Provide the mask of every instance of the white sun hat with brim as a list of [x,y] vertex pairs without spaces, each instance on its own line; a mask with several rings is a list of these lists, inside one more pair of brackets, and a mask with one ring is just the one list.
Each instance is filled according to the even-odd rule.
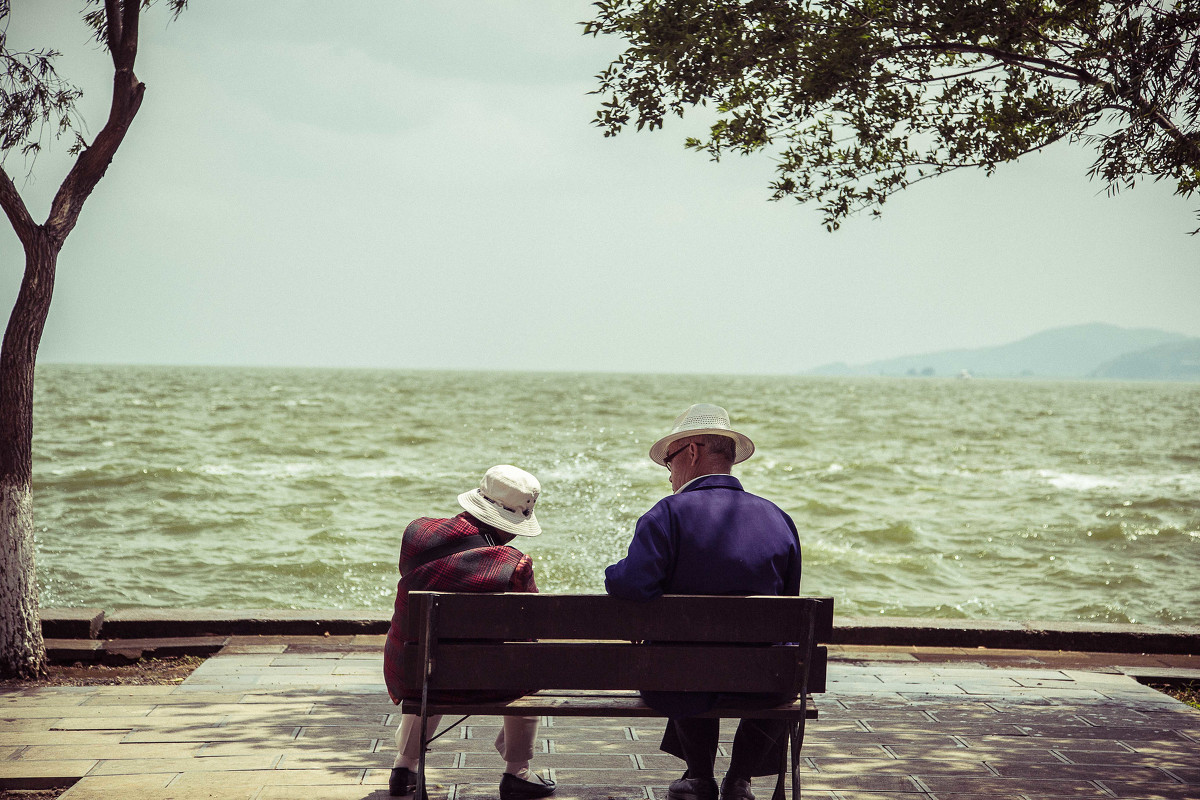
[[479,520],[500,530],[522,536],[536,536],[542,532],[534,513],[534,507],[541,491],[539,481],[530,473],[511,465],[498,465],[487,470],[478,488],[458,495],[459,505]]
[[735,441],[735,452],[734,463],[742,463],[754,453],[754,445],[749,437],[732,429],[727,411],[723,408],[715,405],[700,403],[691,406],[676,419],[670,433],[656,442],[649,451],[649,457],[657,464],[665,466],[665,459],[672,444],[679,440],[695,436],[709,434],[725,436]]

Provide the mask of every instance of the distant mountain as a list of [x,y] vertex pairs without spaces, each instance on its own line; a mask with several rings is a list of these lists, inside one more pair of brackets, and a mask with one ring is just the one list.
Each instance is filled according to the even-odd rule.
[[1124,356],[1190,340],[1181,334],[1146,328],[1130,329],[1108,324],[1095,323],[1048,330],[1005,345],[984,348],[951,350],[884,360],[853,366],[842,363],[829,364],[812,370],[805,374],[820,375],[955,376],[965,373],[980,377],[1053,377],[1057,378],[1116,377],[1095,375]]
[[1167,380],[1185,380],[1200,381],[1200,338],[1192,338],[1122,355],[1105,363],[1091,373],[1090,377],[1113,379]]

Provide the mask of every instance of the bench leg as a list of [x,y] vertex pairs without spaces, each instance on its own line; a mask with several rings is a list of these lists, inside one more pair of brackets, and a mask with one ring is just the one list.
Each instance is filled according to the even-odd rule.
[[772,800],[785,800],[786,788],[789,760],[789,748],[795,745],[794,733],[795,723],[789,722],[781,752],[777,782],[772,795]]
[[426,738],[426,728],[428,717],[426,706],[423,701],[420,717],[418,740],[420,744],[416,790],[414,794],[414,800],[427,800],[425,789],[426,749],[428,745]]
[[784,753],[781,760],[779,772],[776,785],[772,795],[772,800],[784,800],[787,763],[787,745],[785,742]]
[[792,785],[792,800],[801,800],[801,785],[799,765],[801,752],[804,739],[807,713],[807,695],[805,695],[805,713],[800,716],[798,722],[794,722],[789,726],[790,730]]
[[803,738],[803,717],[799,723],[790,723],[789,728],[789,733],[791,757],[792,800],[800,800],[801,796],[800,773],[799,767],[800,761],[800,754]]

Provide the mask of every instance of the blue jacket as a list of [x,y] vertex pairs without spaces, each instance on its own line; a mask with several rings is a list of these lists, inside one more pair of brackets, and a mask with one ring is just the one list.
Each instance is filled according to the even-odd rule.
[[729,475],[711,475],[696,479],[676,494],[665,497],[638,520],[626,558],[606,568],[605,588],[609,594],[627,599],[648,600],[663,594],[753,595],[799,595],[801,572],[801,553],[796,528],[790,517],[772,502],[745,491],[737,479]]
[[[739,481],[728,474],[699,477],[677,493],[664,498],[639,519],[626,558],[606,568],[605,588],[609,594],[631,600],[649,600],[664,594],[755,595],[799,595],[801,572],[801,553],[796,528],[790,517],[770,501],[744,491]],[[705,692],[641,692],[648,705],[672,718],[686,718],[720,705],[737,705],[740,698]],[[773,755],[764,764],[777,765],[782,757]],[[775,772],[773,767],[752,774],[763,775]],[[781,701],[777,697],[764,703],[771,706]]]

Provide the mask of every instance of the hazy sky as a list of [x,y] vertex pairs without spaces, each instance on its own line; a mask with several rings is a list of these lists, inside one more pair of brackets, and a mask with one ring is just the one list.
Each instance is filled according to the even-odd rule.
[[[581,36],[588,0],[516,0],[485,2],[196,0],[175,24],[158,8],[144,20],[136,74],[148,86],[141,112],[61,254],[54,302],[39,357],[44,362],[364,366],[410,368],[788,373],[839,360],[853,363],[916,352],[1004,343],[1051,327],[1099,321],[1200,335],[1200,237],[1188,237],[1200,199],[1179,200],[1168,185],[1144,184],[1111,199],[1085,176],[1091,152],[1065,145],[986,177],[962,174],[922,184],[888,201],[883,218],[855,217],[833,235],[824,231],[817,208],[766,200],[774,163],[768,155],[712,161],[681,146],[703,119],[606,140],[591,122],[599,98],[586,94],[621,43]],[[93,136],[107,116],[112,67],[79,18],[80,0],[13,0],[9,46],[59,48],[61,70],[87,91],[82,108]],[[40,157],[29,180],[19,154],[5,163],[40,222],[67,168],[65,141]],[[0,299],[7,319],[24,264],[18,241],[6,223],[0,233]]]

